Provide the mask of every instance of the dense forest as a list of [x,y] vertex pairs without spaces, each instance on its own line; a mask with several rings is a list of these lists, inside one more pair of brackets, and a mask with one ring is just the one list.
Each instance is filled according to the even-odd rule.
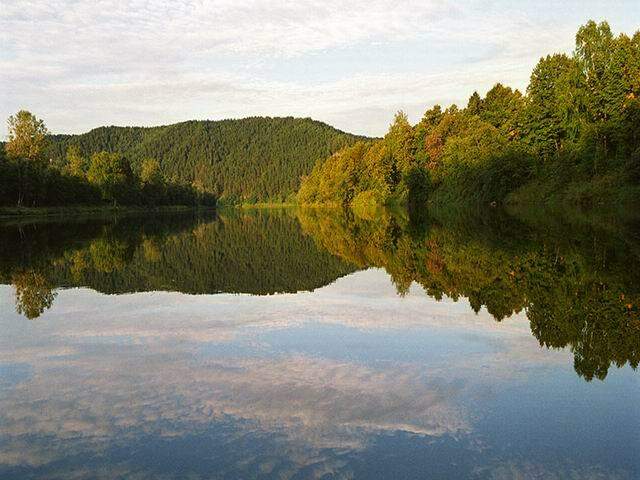
[[216,200],[214,195],[187,183],[168,180],[161,170],[160,163],[154,158],[146,157],[136,166],[118,150],[110,152],[103,149],[85,157],[76,145],[68,146],[62,159],[55,163],[50,156],[52,145],[49,133],[43,121],[28,111],[22,110],[8,118],[9,132],[8,141],[0,147],[0,207],[39,207],[124,205],[141,207],[176,206],[215,206]]
[[483,307],[499,322],[519,312],[525,312],[533,334],[542,346],[557,349],[569,347],[574,356],[576,373],[588,380],[595,378],[604,379],[612,364],[620,367],[628,363],[635,369],[640,362],[640,252],[637,241],[637,225],[622,230],[618,224],[613,229],[580,223],[569,225],[548,221],[535,225],[518,220],[497,211],[492,215],[460,219],[413,218],[381,211],[370,218],[358,217],[348,210],[344,213],[322,209],[301,209],[298,213],[303,230],[313,237],[321,247],[358,268],[383,267],[391,277],[400,295],[405,295],[414,281],[430,296],[436,298],[467,299],[476,314]]
[[229,203],[284,201],[294,199],[301,177],[309,173],[315,162],[364,137],[356,137],[310,119],[254,117],[238,120],[204,121],[191,121],[165,126],[147,128],[137,127],[101,127],[81,135],[54,135],[50,137],[50,145],[47,153],[55,165],[64,166],[69,148],[75,148],[85,159],[100,151],[120,153],[130,161],[134,170],[140,169],[146,158],[158,159],[160,172],[170,183],[191,185],[201,191],[210,193]]
[[435,206],[448,207],[461,204],[486,205],[504,203],[524,204],[541,203],[592,206],[596,204],[637,202],[640,197],[640,30],[631,37],[624,34],[614,36],[608,24],[590,21],[578,30],[573,55],[557,54],[542,57],[532,72],[525,94],[498,83],[482,97],[475,91],[464,108],[453,105],[444,109],[437,105],[427,111],[417,125],[411,125],[404,113],[399,112],[383,140],[367,143],[359,142],[316,164],[312,172],[303,182],[298,194],[299,203],[345,205],[407,203],[411,206],[422,205],[427,201]]

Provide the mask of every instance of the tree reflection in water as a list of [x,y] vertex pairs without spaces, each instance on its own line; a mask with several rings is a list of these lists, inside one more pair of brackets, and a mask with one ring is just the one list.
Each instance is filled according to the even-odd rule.
[[265,294],[314,290],[356,270],[374,267],[386,269],[401,296],[416,282],[433,298],[467,298],[475,313],[484,307],[499,322],[518,312],[525,311],[533,333],[543,347],[558,349],[571,348],[576,372],[587,380],[604,379],[611,365],[637,367],[640,359],[640,246],[618,226],[602,228],[546,223],[536,226],[499,214],[472,218],[440,220],[384,210],[354,213],[331,210],[302,209],[269,211],[230,211],[217,216],[184,215],[1,226],[0,275],[2,282],[15,285],[17,312],[32,320],[53,305],[56,288],[84,286],[106,293],[164,290],[194,294],[233,293]]

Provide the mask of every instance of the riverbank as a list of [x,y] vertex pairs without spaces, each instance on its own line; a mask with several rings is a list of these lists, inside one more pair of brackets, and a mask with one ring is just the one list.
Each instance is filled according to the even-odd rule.
[[76,205],[78,206],[48,207],[0,207],[0,220],[21,218],[28,217],[65,218],[80,216],[89,216],[123,214],[172,213],[198,211],[215,211],[217,207],[201,206],[191,206],[179,205],[154,207],[98,205],[90,206]]
[[625,180],[621,174],[612,174],[595,177],[591,179],[568,182],[557,179],[538,179],[509,194],[506,198],[504,203],[508,206],[531,207],[559,210],[580,210],[584,212],[597,211],[605,211],[620,214],[630,214],[640,206],[640,185],[634,185]]
[[224,206],[229,207],[245,209],[269,209],[290,208],[300,206],[296,203],[292,202],[260,202],[258,203],[253,203],[231,204],[227,204]]

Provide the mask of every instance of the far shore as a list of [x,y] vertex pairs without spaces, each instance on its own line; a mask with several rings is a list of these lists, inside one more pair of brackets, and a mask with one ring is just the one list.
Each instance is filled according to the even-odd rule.
[[161,206],[148,207],[138,206],[90,205],[92,206],[80,205],[75,206],[45,207],[26,207],[22,206],[6,207],[0,207],[0,220],[7,219],[13,219],[25,217],[55,217],[66,218],[80,215],[83,216],[88,216],[110,214],[127,214],[158,213],[184,212],[195,211],[215,211],[217,207],[209,206],[191,206],[183,205]]

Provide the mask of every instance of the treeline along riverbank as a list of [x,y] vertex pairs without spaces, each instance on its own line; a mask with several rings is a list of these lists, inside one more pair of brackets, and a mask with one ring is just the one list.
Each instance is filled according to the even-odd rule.
[[498,83],[482,97],[475,91],[465,107],[434,105],[416,125],[411,125],[403,112],[398,113],[384,139],[370,143],[359,142],[316,164],[312,172],[302,183],[298,196],[299,203],[354,206],[373,203],[385,204],[406,203],[410,206],[419,206],[427,202],[437,207],[507,204],[593,207],[600,205],[629,205],[640,200],[640,33],[614,36],[608,24],[590,21],[578,30],[573,55],[555,54],[541,58],[532,73],[525,94]]
[[483,96],[474,91],[465,107],[434,105],[415,126],[399,111],[384,138],[372,139],[352,135],[311,119],[255,117],[240,120],[194,121],[159,127],[101,127],[81,135],[50,135],[42,120],[23,110],[9,118],[9,137],[0,152],[0,206],[24,212],[24,208],[74,206],[146,207],[215,205],[217,201],[229,204],[259,204],[290,203],[353,206],[401,204],[420,209],[427,204],[439,209],[505,204],[530,206],[589,207],[618,205],[623,210],[640,203],[640,33],[614,35],[607,23],[589,22],[578,29],[573,55],[555,54],[542,57],[531,73],[529,85],[524,93],[498,83]]

